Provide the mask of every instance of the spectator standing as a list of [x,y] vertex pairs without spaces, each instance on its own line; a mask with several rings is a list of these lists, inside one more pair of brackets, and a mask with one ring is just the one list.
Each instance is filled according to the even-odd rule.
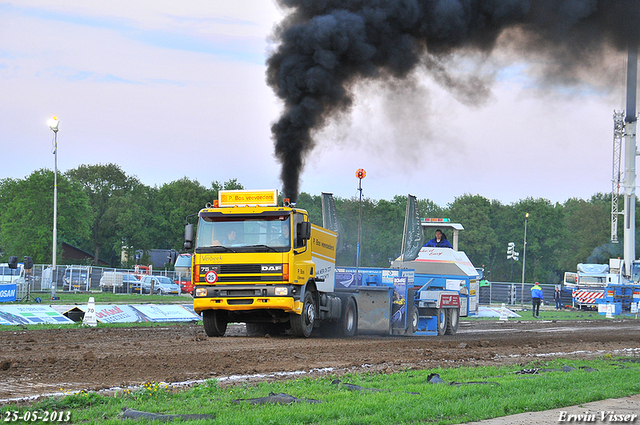
[[531,289],[531,297],[533,308],[533,317],[539,317],[539,309],[543,299],[543,292],[537,281],[534,285]]
[[554,296],[555,306],[556,310],[560,310],[562,307],[562,296],[560,288],[557,285],[555,289]]

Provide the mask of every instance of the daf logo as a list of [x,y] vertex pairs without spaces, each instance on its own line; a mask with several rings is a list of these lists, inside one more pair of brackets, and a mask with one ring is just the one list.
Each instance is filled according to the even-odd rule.
[[281,272],[282,270],[282,265],[262,265],[261,267],[261,271],[264,272]]

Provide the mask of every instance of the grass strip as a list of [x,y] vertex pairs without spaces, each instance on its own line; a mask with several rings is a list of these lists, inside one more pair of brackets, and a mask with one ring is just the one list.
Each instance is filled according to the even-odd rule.
[[[610,398],[616,398],[640,393],[640,358],[614,358],[604,356],[598,359],[557,359],[503,367],[466,367],[424,370],[409,370],[392,374],[357,373],[319,378],[305,378],[249,385],[221,386],[214,379],[186,390],[174,390],[168,384],[152,382],[133,390],[123,390],[111,395],[82,392],[42,400],[28,407],[3,406],[0,410],[3,418],[12,410],[70,411],[72,423],[128,424],[159,423],[151,420],[120,420],[120,413],[125,408],[161,414],[213,414],[216,419],[188,421],[192,424],[381,424],[412,424],[417,423],[450,424],[474,421],[520,413],[565,407]],[[303,402],[285,405],[254,405],[247,403],[236,404],[234,400],[266,397],[270,392],[288,394],[301,399],[321,400],[320,405]],[[564,366],[576,368],[570,372],[552,371],[533,374],[517,374],[524,369],[560,369]],[[346,386],[333,383],[336,378],[343,382],[381,391],[352,391]],[[446,383],[431,385],[428,381],[430,373],[438,373]],[[490,382],[486,384],[464,384],[470,382]],[[464,385],[449,385],[453,381]]]
[[[522,317],[510,317],[508,321],[533,321],[556,320],[560,321],[567,320],[613,320],[608,318],[607,319],[605,314],[599,314],[598,311],[592,310],[540,310],[540,318],[533,318],[530,306],[525,306],[523,311],[519,306],[506,306]],[[460,321],[495,321],[500,319],[497,317],[486,317],[470,316],[468,317],[460,317]],[[624,314],[613,316],[614,320],[635,320],[638,318],[636,314],[624,313]],[[498,305],[492,307],[500,308]]]
[[[87,304],[89,297],[94,297],[95,303],[112,304],[130,304],[153,303],[157,304],[168,303],[192,304],[193,300],[192,296],[188,294],[174,295],[124,294],[115,294],[111,292],[90,291],[88,292],[63,292],[59,291],[56,295],[61,299],[57,300],[50,300],[50,292],[38,292],[32,291],[30,294],[31,303],[35,303],[35,298],[40,298],[42,304],[51,305]],[[24,304],[20,300],[6,304]]]

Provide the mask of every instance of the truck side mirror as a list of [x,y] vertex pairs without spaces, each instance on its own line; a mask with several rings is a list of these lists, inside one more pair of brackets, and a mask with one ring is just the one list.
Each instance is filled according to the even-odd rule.
[[311,235],[311,223],[309,222],[302,222],[297,225],[299,226],[298,233],[298,237],[303,239],[306,240],[310,239]]
[[185,233],[184,238],[185,240],[184,244],[184,248],[188,250],[192,248],[192,245],[194,237],[194,225],[192,224],[186,224],[185,227]]
[[16,256],[11,256],[9,259],[8,263],[8,267],[11,269],[17,269],[18,263],[18,257]]

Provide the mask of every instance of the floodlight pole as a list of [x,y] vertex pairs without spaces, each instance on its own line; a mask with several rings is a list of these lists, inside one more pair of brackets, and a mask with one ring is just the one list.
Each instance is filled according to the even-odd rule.
[[56,295],[56,289],[57,279],[56,271],[57,249],[57,135],[59,122],[56,116],[49,120],[49,127],[54,133],[54,190],[53,213],[53,238],[52,261],[51,286],[51,299],[55,299]]
[[527,244],[526,240],[527,236],[527,223],[529,215],[529,213],[525,213],[524,233],[524,237],[523,260],[522,274],[521,295],[521,306],[525,305],[524,304],[524,289],[525,275],[526,253],[526,248]]
[[361,229],[362,211],[362,180],[366,175],[366,171],[363,169],[357,169],[356,176],[359,180],[359,184],[358,188],[359,194],[359,209],[358,232],[357,239],[356,262],[356,267],[355,284],[358,285],[359,262],[360,254]]

